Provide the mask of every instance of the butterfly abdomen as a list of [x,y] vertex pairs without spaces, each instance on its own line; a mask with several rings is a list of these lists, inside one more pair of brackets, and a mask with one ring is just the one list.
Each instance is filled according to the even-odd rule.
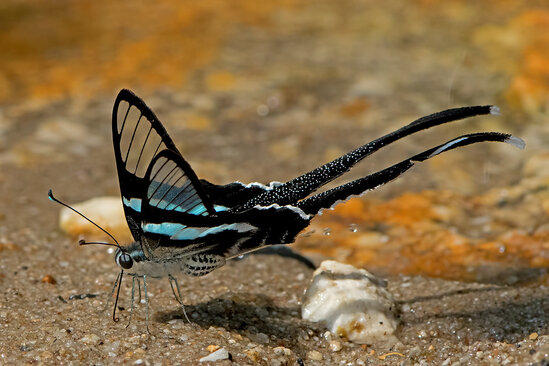
[[205,275],[218,268],[225,264],[225,258],[219,255],[206,253],[199,254],[193,255],[187,258],[183,262],[183,272],[188,275],[195,276],[201,276]]

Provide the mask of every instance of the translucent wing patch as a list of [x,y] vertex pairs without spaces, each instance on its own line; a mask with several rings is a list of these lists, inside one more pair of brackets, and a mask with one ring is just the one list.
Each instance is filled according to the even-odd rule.
[[166,145],[162,140],[159,134],[154,131],[152,125],[137,107],[130,105],[127,101],[120,102],[118,113],[117,126],[120,139],[119,145],[122,159],[126,171],[140,178],[143,178],[150,163],[158,151],[166,149]]
[[115,103],[113,114],[113,133],[115,150],[125,170],[139,178],[143,178],[152,160],[158,152],[166,149],[177,150],[173,142],[155,115],[141,100],[128,90],[122,90],[119,95]]
[[206,216],[215,212],[212,206],[205,199],[198,190],[197,182],[194,173],[186,163],[174,153],[167,151],[160,153],[152,163],[147,174],[148,186],[146,192],[146,196],[149,206],[168,211],[173,210],[190,214]]

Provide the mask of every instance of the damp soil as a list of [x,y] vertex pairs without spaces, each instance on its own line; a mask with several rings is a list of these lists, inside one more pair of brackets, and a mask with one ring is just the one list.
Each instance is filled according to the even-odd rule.
[[[547,39],[541,36],[549,9],[543,3],[487,2],[475,5],[455,0],[441,5],[426,1],[348,1],[338,2],[281,1],[278,7],[263,8],[248,0],[238,9],[217,9],[212,5],[186,7],[167,1],[164,6],[148,10],[148,3],[129,8],[100,1],[86,8],[69,4],[63,9],[7,2],[1,10],[9,20],[0,30],[1,41],[12,48],[1,57],[0,85],[14,93],[0,93],[0,335],[0,364],[112,364],[191,365],[221,346],[231,357],[210,364],[320,365],[547,364],[549,357],[547,249],[548,166],[547,86],[543,66]],[[179,277],[189,324],[173,297],[167,279],[148,280],[149,316],[147,332],[145,303],[138,303],[129,323],[131,280],[123,281],[116,323],[112,319],[112,303],[103,311],[118,272],[111,253],[104,247],[80,247],[58,227],[59,207],[47,200],[48,188],[69,203],[119,194],[110,134],[110,115],[115,92],[124,86],[135,90],[158,115],[198,175],[216,183],[287,180],[424,115],[453,106],[497,103],[503,116],[478,118],[441,127],[390,146],[353,169],[342,181],[355,179],[456,136],[482,130],[509,132],[526,139],[527,151],[491,144],[461,149],[421,165],[394,182],[360,199],[391,210],[389,203],[429,190],[424,201],[443,212],[443,200],[452,200],[453,214],[439,215],[427,223],[429,230],[396,220],[367,224],[358,213],[325,213],[314,232],[308,232],[294,245],[316,263],[332,257],[364,267],[387,279],[398,306],[400,344],[391,349],[349,342],[300,317],[301,298],[313,271],[294,259],[258,254],[230,263],[202,278]],[[433,247],[415,239],[438,241],[436,258],[426,256]],[[91,26],[87,14],[112,14]],[[23,32],[34,24],[41,24],[40,32]],[[421,213],[407,215],[406,220],[423,220]],[[367,258],[355,255],[362,248],[370,254]],[[446,271],[440,263],[459,264]]]

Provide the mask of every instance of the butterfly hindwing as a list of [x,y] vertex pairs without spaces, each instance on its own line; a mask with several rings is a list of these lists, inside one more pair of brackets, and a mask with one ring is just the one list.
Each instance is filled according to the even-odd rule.
[[523,141],[511,135],[497,132],[484,132],[465,135],[460,136],[445,143],[424,151],[389,167],[361,178],[328,190],[307,198],[298,202],[297,206],[305,212],[314,215],[322,211],[323,209],[332,208],[339,203],[344,202],[354,196],[359,196],[371,190],[373,190],[391,181],[407,171],[417,162],[421,162],[427,160],[447,151],[460,147],[481,142],[503,142],[508,143],[522,149],[525,146]]
[[262,194],[271,191],[283,183],[279,182],[272,182],[267,185],[262,184],[257,182],[246,184],[239,182],[234,182],[224,185],[217,185],[202,179],[201,182],[205,192],[208,194],[215,206],[216,211],[229,210],[236,212],[241,211],[237,209],[242,206],[242,204],[249,201]]

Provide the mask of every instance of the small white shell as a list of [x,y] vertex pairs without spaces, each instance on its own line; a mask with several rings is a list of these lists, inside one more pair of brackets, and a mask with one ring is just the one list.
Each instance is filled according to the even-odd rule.
[[385,282],[363,269],[358,269],[352,266],[334,261],[324,261],[314,273],[311,283],[305,292],[302,307],[302,317],[307,320],[315,322],[323,321],[331,332],[360,344],[371,344],[390,347],[399,342],[394,334],[398,324],[395,314],[395,304],[392,296],[385,288]]

